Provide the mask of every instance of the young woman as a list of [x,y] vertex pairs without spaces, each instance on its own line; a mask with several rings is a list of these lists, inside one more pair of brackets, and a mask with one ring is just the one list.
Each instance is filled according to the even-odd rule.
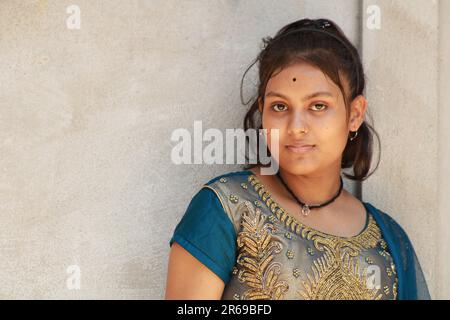
[[[272,130],[278,128],[279,136],[278,173],[274,175],[263,175],[260,170],[263,166],[258,155],[258,163],[239,172],[232,172],[216,177],[205,184],[193,198],[172,236],[165,299],[430,299],[424,276],[412,245],[405,231],[388,215],[369,203],[360,201],[343,188],[342,175],[352,180],[363,181],[369,176],[372,153],[373,128],[365,122],[367,102],[363,94],[365,85],[363,69],[358,52],[336,24],[329,20],[302,19],[283,27],[274,38],[264,38],[264,47],[255,61],[259,62],[259,85],[258,92],[244,120],[244,128],[268,129],[267,142],[270,153]],[[345,168],[352,168],[354,174],[342,173]]]

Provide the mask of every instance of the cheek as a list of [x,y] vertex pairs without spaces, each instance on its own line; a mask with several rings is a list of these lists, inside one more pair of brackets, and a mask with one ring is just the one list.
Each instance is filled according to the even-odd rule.
[[262,121],[262,127],[267,130],[267,142],[270,149],[270,145],[272,141],[273,130],[278,129],[279,134],[278,132],[279,137],[281,136],[282,128],[280,127],[280,123],[276,121],[277,120],[272,117],[268,116],[266,112],[263,116]]
[[283,145],[283,141],[285,141],[287,133],[286,132],[286,126],[284,122],[273,118],[267,117],[264,119],[262,124],[263,128],[267,130],[267,143],[270,150],[272,144],[272,140],[275,144],[276,143],[275,139],[278,139],[279,149]]
[[269,149],[272,147],[272,143],[278,143],[280,149],[283,143],[284,139],[284,131],[283,129],[278,127],[273,127],[275,128],[266,128],[267,130],[267,141]]
[[347,141],[347,135],[346,126],[339,123],[334,124],[336,125],[327,125],[322,128],[318,134],[318,144],[323,146],[322,150],[329,153],[341,153],[344,149],[346,145]]
[[276,122],[274,118],[267,114],[270,112],[267,110],[266,109],[262,117],[262,124],[263,128],[268,129],[275,127],[276,127]]

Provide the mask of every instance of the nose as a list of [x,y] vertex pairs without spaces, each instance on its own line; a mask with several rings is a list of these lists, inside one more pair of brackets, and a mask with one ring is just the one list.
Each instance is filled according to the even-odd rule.
[[291,113],[291,116],[289,120],[288,127],[288,134],[293,134],[297,132],[305,132],[305,134],[308,130],[307,124],[306,113],[301,111],[302,110],[295,110],[295,111]]

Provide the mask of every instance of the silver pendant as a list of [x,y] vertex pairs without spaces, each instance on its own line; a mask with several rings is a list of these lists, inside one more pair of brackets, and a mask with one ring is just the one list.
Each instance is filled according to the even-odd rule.
[[308,205],[304,204],[306,205],[303,205],[302,210],[303,217],[304,215],[305,217],[309,215],[310,211],[310,207],[309,209]]

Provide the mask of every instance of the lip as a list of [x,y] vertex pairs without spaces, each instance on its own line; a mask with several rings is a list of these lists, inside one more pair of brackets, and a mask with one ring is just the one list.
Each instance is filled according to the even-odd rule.
[[301,144],[293,144],[291,145],[286,145],[286,148],[291,151],[295,153],[305,153],[310,151],[314,149],[315,147],[315,145]]

